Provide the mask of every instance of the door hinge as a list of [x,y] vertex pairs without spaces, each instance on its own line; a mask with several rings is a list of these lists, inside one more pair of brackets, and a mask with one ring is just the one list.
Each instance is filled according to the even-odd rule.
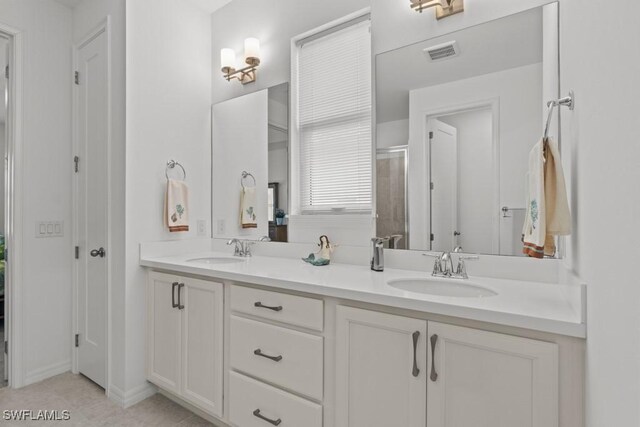
[[432,181],[430,184],[430,189],[433,190],[434,190],[434,184]]
[[74,159],[74,169],[75,173],[78,173],[79,171],[79,160],[80,160],[78,156],[75,156]]
[[4,341],[4,353],[8,355],[9,351],[8,353],[9,344],[8,341]]
[[76,334],[75,337],[75,347],[79,347],[79,334]]
[[5,78],[8,79],[9,79],[10,73],[9,69],[9,65],[6,65],[5,70]]
[[79,246],[75,246],[75,259],[79,259],[80,254],[80,250]]
[[429,139],[433,139],[433,135],[434,136],[432,131],[430,131],[429,134]]
[[76,71],[74,73],[74,81],[76,85],[77,85],[81,84],[79,82],[79,73],[80,72]]
[[433,233],[431,233],[430,236],[430,240],[433,241],[434,241],[435,238]]

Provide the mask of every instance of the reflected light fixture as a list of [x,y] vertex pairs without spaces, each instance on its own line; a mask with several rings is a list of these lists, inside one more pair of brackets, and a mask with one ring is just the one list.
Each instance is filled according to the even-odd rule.
[[432,7],[436,7],[436,16],[438,20],[452,15],[464,11],[464,0],[410,0],[410,7],[414,10],[421,13],[424,10]]
[[247,65],[240,69],[235,69],[236,61],[236,55],[234,50],[227,48],[221,49],[221,69],[224,78],[228,81],[236,79],[244,85],[256,81],[257,73],[257,68],[260,63],[260,44],[258,39],[254,38],[246,38],[244,45],[244,61]]

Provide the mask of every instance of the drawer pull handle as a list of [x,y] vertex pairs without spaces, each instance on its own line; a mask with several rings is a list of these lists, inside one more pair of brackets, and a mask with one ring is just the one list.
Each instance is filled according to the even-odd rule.
[[430,337],[432,354],[431,361],[431,371],[430,378],[432,382],[433,382],[437,381],[438,375],[435,368],[435,348],[437,343],[438,337],[437,333],[435,334]]
[[260,302],[255,302],[254,305],[255,307],[268,309],[271,310],[278,312],[283,310],[283,307],[281,306],[268,306],[264,305]]
[[173,282],[172,285],[172,307],[174,308],[176,308],[180,305],[175,302],[175,293],[176,287],[180,284],[177,282]]
[[257,409],[253,411],[253,415],[258,418],[267,422],[275,426],[277,426],[281,424],[282,421],[279,417],[277,420],[273,420],[266,417],[262,415],[260,409]]
[[420,371],[417,365],[417,345],[420,334],[420,332],[419,331],[415,331],[412,335],[413,343],[413,364],[412,375],[417,378],[420,372]]
[[254,352],[255,355],[263,357],[274,361],[277,362],[281,361],[284,358],[280,355],[276,356],[270,356],[263,353],[262,353],[261,349],[256,349]]
[[178,308],[179,310],[183,310],[185,307],[181,299],[181,292],[183,287],[184,289],[185,285],[184,283],[179,283],[178,286]]

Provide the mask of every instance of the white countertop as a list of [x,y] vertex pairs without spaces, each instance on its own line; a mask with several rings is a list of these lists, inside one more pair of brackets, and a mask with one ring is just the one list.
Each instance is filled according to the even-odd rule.
[[333,263],[327,266],[316,267],[295,259],[260,256],[244,259],[240,262],[213,265],[187,262],[191,259],[207,257],[230,257],[229,253],[211,252],[201,252],[169,256],[141,256],[140,265],[155,269],[260,285],[269,287],[376,304],[498,324],[582,338],[586,337],[586,326],[582,321],[582,291],[579,286],[482,277],[470,277],[469,283],[491,289],[496,292],[495,296],[476,298],[438,296],[405,291],[389,286],[387,281],[408,278],[431,278],[429,273],[387,268],[384,272],[373,272],[366,266]]

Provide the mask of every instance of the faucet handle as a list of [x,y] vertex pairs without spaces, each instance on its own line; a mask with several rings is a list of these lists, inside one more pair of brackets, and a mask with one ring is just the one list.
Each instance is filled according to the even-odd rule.
[[478,260],[480,256],[474,255],[469,255],[467,256],[460,256],[458,259],[458,263],[456,271],[456,275],[461,278],[466,279],[468,278],[468,275],[466,271],[466,266],[464,261],[467,260]]
[[442,254],[423,253],[422,255],[425,256],[429,257],[434,258],[434,265],[432,275],[434,276],[441,275],[443,274],[442,265]]

